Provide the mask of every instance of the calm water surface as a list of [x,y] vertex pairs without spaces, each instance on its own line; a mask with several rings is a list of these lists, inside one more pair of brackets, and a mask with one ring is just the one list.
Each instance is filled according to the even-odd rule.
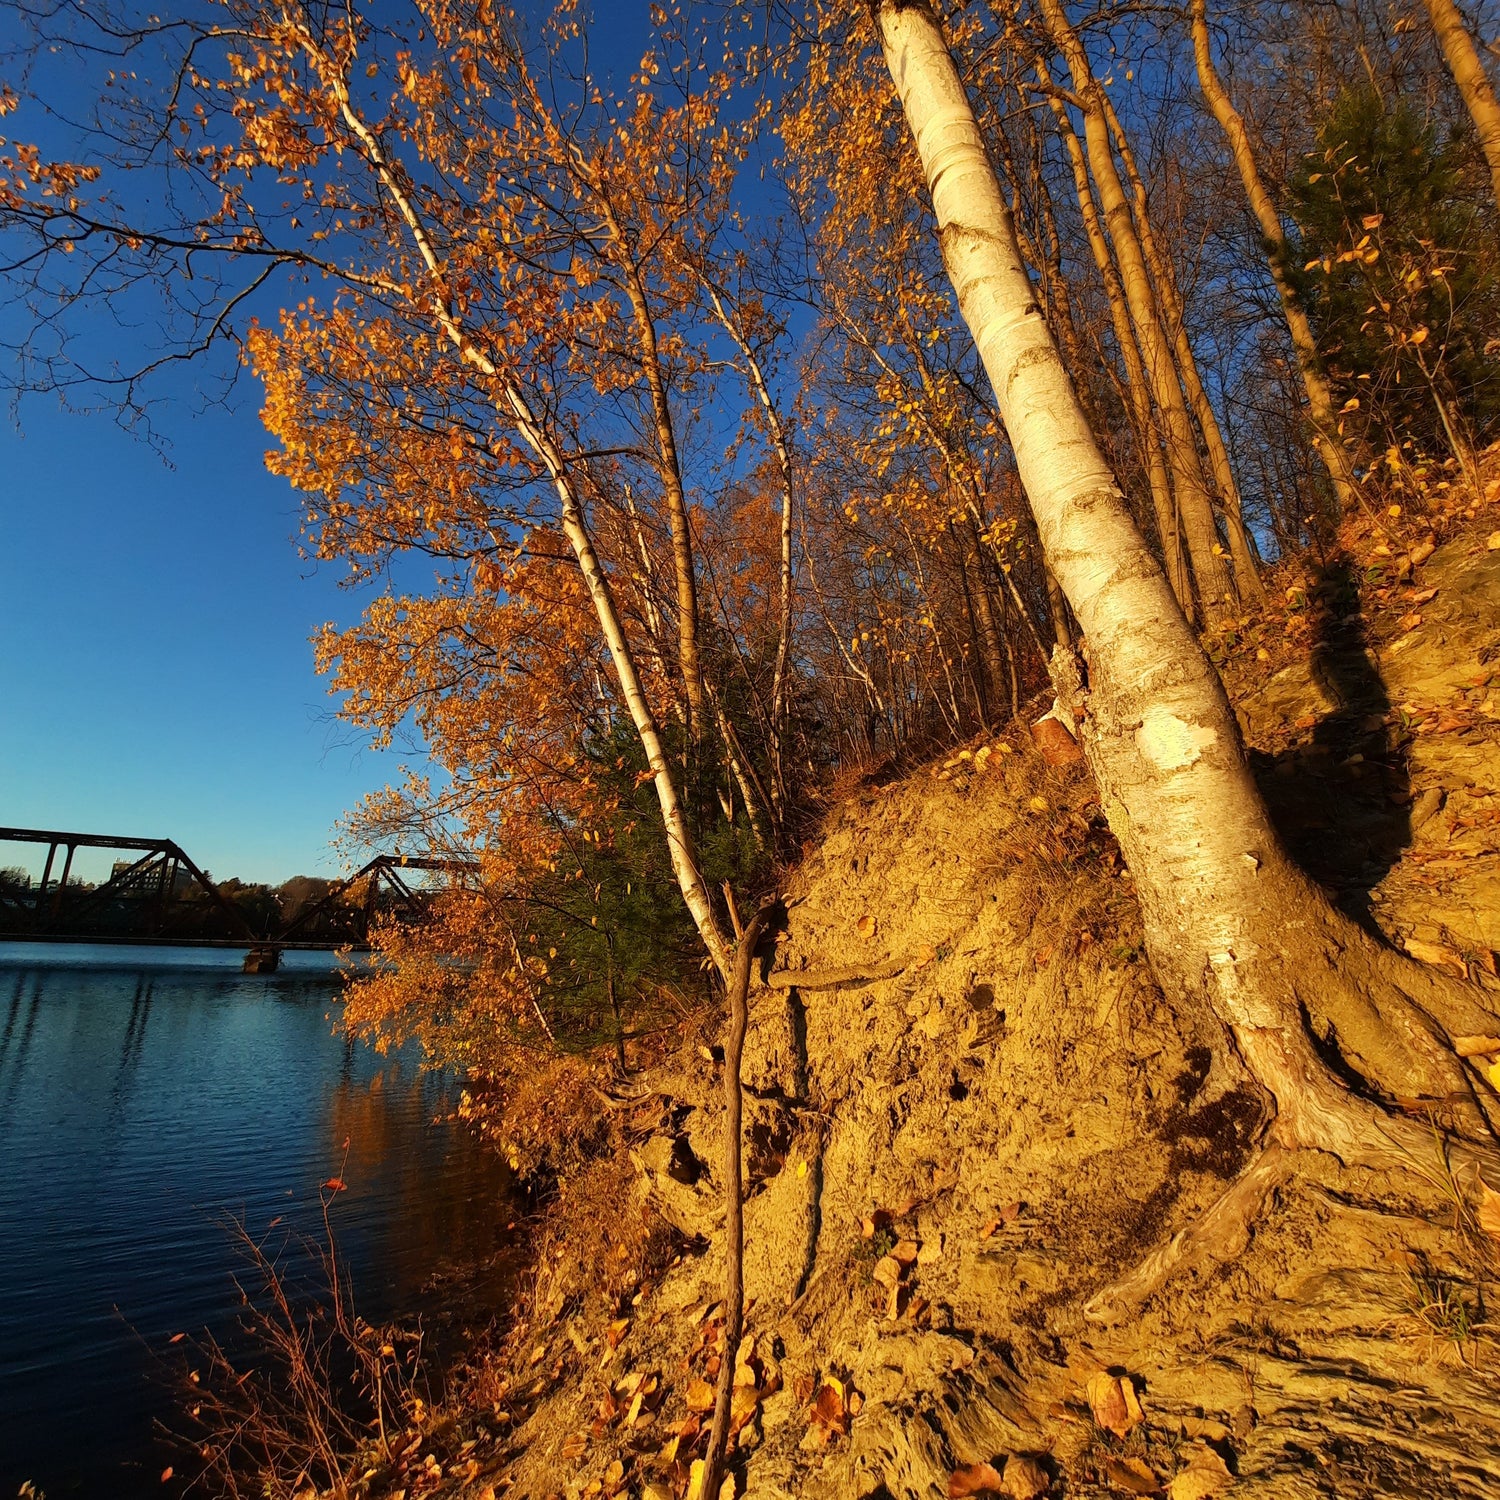
[[363,1316],[436,1315],[446,1297],[433,1278],[491,1266],[477,1293],[501,1301],[514,1213],[502,1165],[456,1125],[435,1122],[452,1104],[451,1084],[346,1040],[338,1028],[338,982],[325,955],[289,953],[278,976],[242,976],[239,953],[0,944],[0,1497],[30,1478],[49,1496],[162,1497],[161,1468],[183,1458],[158,1446],[152,1419],[170,1418],[175,1400],[160,1376],[160,1357],[178,1330],[234,1335],[238,1262],[222,1219],[235,1214],[258,1234],[274,1219],[310,1232],[320,1229],[319,1184],[341,1172],[349,1188],[335,1199],[334,1228]]

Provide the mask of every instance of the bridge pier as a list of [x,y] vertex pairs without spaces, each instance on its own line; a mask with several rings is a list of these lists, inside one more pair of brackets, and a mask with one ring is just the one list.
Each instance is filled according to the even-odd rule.
[[281,950],[273,944],[260,944],[251,948],[247,953],[242,966],[242,971],[246,974],[272,974],[278,971],[281,954]]

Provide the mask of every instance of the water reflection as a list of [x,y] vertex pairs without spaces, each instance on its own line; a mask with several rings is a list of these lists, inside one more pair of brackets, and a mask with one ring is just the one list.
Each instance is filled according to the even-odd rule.
[[334,1225],[362,1314],[372,1319],[438,1307],[432,1279],[501,1254],[514,1213],[501,1163],[446,1120],[453,1090],[403,1057],[380,1058],[337,1028],[337,985],[330,974],[292,967],[273,977],[242,977],[234,955],[148,964],[116,950],[50,950],[38,965],[33,951],[0,948],[0,1315],[0,1496],[30,1478],[51,1497],[161,1495],[162,1455],[153,1448],[150,1423],[163,1412],[163,1393],[146,1379],[151,1357],[176,1330],[210,1328],[233,1335],[235,1257],[218,1221],[232,1213],[258,1234],[278,1216],[293,1232],[320,1232],[319,1184],[340,1172],[348,1186],[333,1203]]

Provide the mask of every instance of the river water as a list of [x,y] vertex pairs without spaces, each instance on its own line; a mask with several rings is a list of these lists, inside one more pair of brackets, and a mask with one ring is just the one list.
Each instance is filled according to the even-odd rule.
[[338,981],[327,955],[290,953],[276,976],[243,976],[239,954],[212,951],[0,944],[0,1497],[30,1479],[48,1498],[105,1496],[125,1500],[173,1493],[160,1477],[167,1464],[189,1468],[153,1431],[177,1410],[164,1371],[180,1364],[189,1344],[168,1342],[179,1331],[235,1339],[239,1261],[224,1219],[238,1217],[253,1234],[320,1231],[319,1184],[340,1175],[348,1188],[334,1196],[333,1227],[363,1317],[440,1317],[453,1278],[461,1277],[470,1313],[503,1300],[517,1213],[501,1162],[445,1117],[456,1095],[452,1083],[346,1039],[339,1027]]

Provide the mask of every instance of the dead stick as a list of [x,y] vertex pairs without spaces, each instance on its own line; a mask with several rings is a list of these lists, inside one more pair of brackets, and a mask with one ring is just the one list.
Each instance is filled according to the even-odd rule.
[[725,1183],[727,1250],[724,1299],[726,1311],[724,1352],[718,1376],[714,1420],[696,1500],[717,1500],[729,1430],[736,1358],[742,1334],[744,1297],[743,1274],[742,1093],[741,1064],[748,1019],[748,990],[755,949],[775,906],[775,897],[767,897],[755,911],[736,947],[734,969],[729,988],[730,1026],[725,1048]]
[[886,964],[873,967],[856,967],[819,971],[777,971],[768,975],[764,983],[773,989],[825,990],[860,983],[878,981],[898,977],[909,966],[906,960],[890,960]]

